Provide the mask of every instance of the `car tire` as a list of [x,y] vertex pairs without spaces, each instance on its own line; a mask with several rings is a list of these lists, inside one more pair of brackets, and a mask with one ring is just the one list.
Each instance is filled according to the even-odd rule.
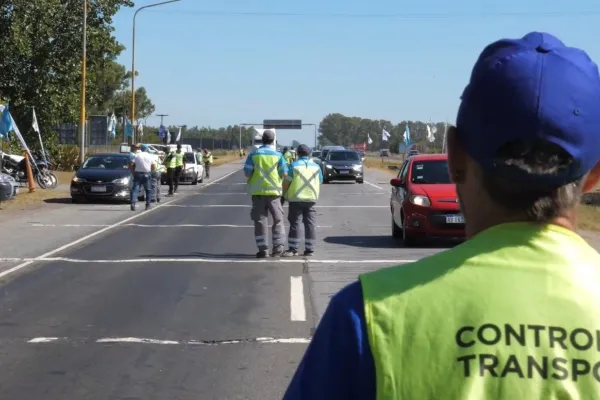
[[198,181],[199,183],[203,183],[204,178],[202,175]]
[[362,184],[364,183],[364,180],[362,179],[360,179],[355,181],[357,182],[355,183]]
[[396,224],[392,215],[391,219],[392,231],[392,237],[395,238],[401,238],[403,235],[402,229]]
[[417,242],[416,238],[413,236],[408,235],[406,229],[404,229],[404,220],[403,222],[403,227],[401,231],[402,232],[402,236],[403,246],[406,247],[412,247],[416,246]]
[[192,185],[197,185],[198,183],[198,175],[197,173],[192,182]]
[[327,179],[323,179],[323,184],[328,184],[331,182]]
[[72,203],[75,204],[81,204],[85,202],[85,199],[80,197],[72,197],[71,200]]

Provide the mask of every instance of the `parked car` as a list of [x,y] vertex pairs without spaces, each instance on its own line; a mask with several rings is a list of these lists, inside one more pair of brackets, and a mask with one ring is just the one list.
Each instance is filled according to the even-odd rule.
[[414,156],[419,154],[419,151],[415,149],[411,149],[408,154],[409,157]]
[[381,149],[380,152],[380,157],[389,157],[390,155],[389,149]]
[[363,183],[363,166],[358,152],[351,150],[330,150],[321,164],[323,175],[323,182],[328,183],[334,180],[353,180],[358,183]]
[[312,151],[311,156],[312,161],[318,164],[320,164],[322,160],[321,159],[321,151]]
[[[128,154],[116,153],[104,153],[90,156],[77,170],[71,181],[70,191],[73,204],[91,200],[117,200],[130,202],[130,193],[133,183],[131,173],[129,168],[130,164],[130,159]],[[140,201],[145,198],[144,190],[140,190]]]
[[345,150],[344,146],[323,146],[321,150],[321,157],[320,155],[321,160],[325,160],[329,151],[336,150]]
[[[202,159],[200,153],[194,152],[185,152],[184,156],[186,167],[186,169],[182,171],[179,181],[181,183],[191,183],[192,185],[196,185],[203,182],[204,174],[204,165],[198,161]],[[167,173],[165,172],[161,174],[161,184],[164,185],[168,184]]]
[[455,186],[449,179],[447,154],[421,154],[408,158],[401,167],[397,177],[391,180],[392,191],[390,203],[391,209],[392,237],[402,237],[405,246],[411,246],[417,243],[420,239],[431,238],[465,238],[464,218],[459,206],[458,198]]

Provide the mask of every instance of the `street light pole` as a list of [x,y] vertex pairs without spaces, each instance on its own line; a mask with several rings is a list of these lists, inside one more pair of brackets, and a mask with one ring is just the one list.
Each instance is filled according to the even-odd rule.
[[86,81],[87,59],[87,0],[83,0],[83,22],[82,67],[81,95],[80,116],[80,163],[83,164],[85,160],[85,140],[86,108]]
[[132,46],[132,59],[131,82],[131,120],[133,126],[135,117],[135,78],[136,74],[135,65],[135,61],[136,25],[136,18],[138,13],[144,9],[155,7],[172,3],[182,1],[180,0],[171,0],[151,4],[138,8],[135,12],[133,18]]

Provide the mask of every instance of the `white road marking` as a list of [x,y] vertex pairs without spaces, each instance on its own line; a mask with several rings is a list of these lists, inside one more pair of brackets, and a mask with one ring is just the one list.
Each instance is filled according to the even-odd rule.
[[334,264],[403,264],[418,261],[415,259],[380,259],[358,260],[322,259],[315,259],[299,257],[297,258],[278,258],[256,259],[249,255],[248,258],[204,258],[200,257],[180,258],[149,258],[127,259],[116,259],[112,260],[106,259],[89,260],[85,259],[75,259],[63,257],[47,257],[25,258],[0,258],[0,263],[25,262],[23,263],[44,262],[58,262],[88,264],[105,264],[124,263],[133,264],[156,263],[261,263],[286,263],[295,264],[299,263]]
[[291,284],[290,299],[291,321],[306,321],[306,314],[304,294],[303,283],[302,276],[291,276],[290,278]]
[[[251,208],[251,205],[225,205],[221,204],[209,205],[186,205],[166,204],[163,206],[168,207],[191,208],[219,208],[223,207],[228,208],[236,208],[234,207],[243,208]],[[318,205],[314,208],[389,208],[389,205],[380,206],[368,205],[342,205],[320,206]],[[288,207],[287,202],[284,207]]]
[[[139,212],[132,216],[87,235],[67,244],[50,251],[40,256],[42,258],[48,257],[65,250],[99,235],[110,230],[125,224],[135,219],[159,209],[168,205],[172,202],[178,200],[177,198],[164,203],[163,203],[148,210]],[[12,274],[34,263],[37,259],[37,258],[24,262],[18,265],[0,273],[0,279]],[[244,168],[240,168],[234,171],[233,171],[214,181],[207,184],[202,188],[207,187],[228,177],[238,172]],[[186,198],[184,196],[179,198]]]
[[[201,340],[165,340],[148,338],[128,337],[112,337],[110,338],[101,338],[94,341],[94,343],[103,344],[126,344],[130,343],[141,344],[168,345],[185,345],[208,346],[212,346],[234,344],[249,344],[253,343],[268,344],[306,344],[310,343],[311,338],[284,338],[262,337],[247,339],[213,341]],[[85,339],[70,339],[65,337],[61,338],[53,337],[35,337],[26,342],[32,344],[42,344],[56,342],[73,342],[71,343],[85,342]]]
[[249,194],[244,192],[227,192],[223,193],[199,193],[195,195],[204,196],[221,196],[240,195],[249,196]]
[[[209,224],[205,225],[201,224],[185,224],[163,225],[155,225],[135,224],[131,223],[129,224],[123,224],[122,226],[136,227],[147,228],[170,228],[193,227],[210,228],[217,227],[240,228],[253,228],[255,225],[243,225],[221,224]],[[104,227],[111,226],[107,224],[101,225],[96,225],[92,224],[88,225],[84,224],[62,224],[64,225],[56,224],[44,224],[32,223],[31,226],[36,227]],[[317,225],[317,228],[333,228],[333,226],[327,225]],[[289,227],[289,224],[284,226]],[[389,225],[384,225],[387,227]]]
[[366,181],[364,181],[364,183],[376,188],[380,190],[384,190],[384,188],[370,182]]

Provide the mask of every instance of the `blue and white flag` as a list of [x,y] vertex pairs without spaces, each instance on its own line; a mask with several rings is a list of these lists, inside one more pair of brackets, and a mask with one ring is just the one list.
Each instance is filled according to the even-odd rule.
[[405,127],[404,138],[404,142],[406,145],[410,145],[411,141],[410,136],[410,131],[408,126],[406,123]]
[[114,113],[115,112],[113,112],[110,118],[108,127],[108,131],[113,138],[116,136],[117,119]]
[[11,114],[10,114],[8,105],[6,105],[2,112],[2,116],[0,120],[0,137],[6,140],[8,140],[10,132],[14,131],[13,120]]
[[133,125],[132,125],[130,120],[128,118],[126,121],[125,133],[127,137],[132,137],[133,135],[133,129],[134,131]]
[[164,139],[166,136],[166,129],[164,125],[160,125],[159,132],[159,139]]

